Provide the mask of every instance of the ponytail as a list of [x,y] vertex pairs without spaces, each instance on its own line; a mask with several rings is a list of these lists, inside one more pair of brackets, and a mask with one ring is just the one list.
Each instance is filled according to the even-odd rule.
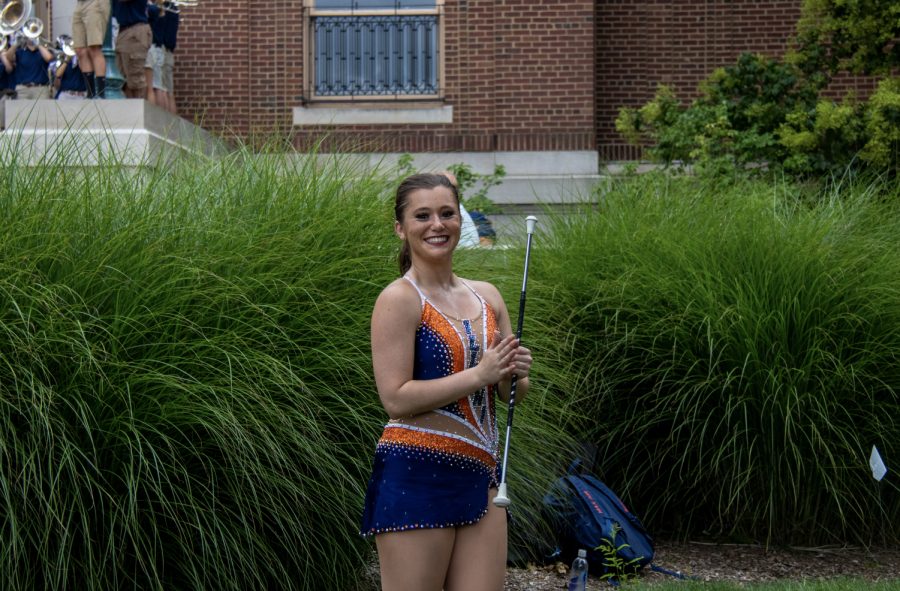
[[[459,193],[457,187],[451,183],[448,177],[443,174],[416,174],[408,177],[402,181],[397,190],[395,200],[395,218],[398,222],[402,223],[409,196],[412,192],[423,189],[427,190],[442,187],[450,189],[459,206]],[[398,258],[398,265],[402,277],[411,267],[412,261],[408,242],[404,240]]]
[[404,240],[398,256],[398,261],[401,278],[411,267],[411,256],[408,242]]

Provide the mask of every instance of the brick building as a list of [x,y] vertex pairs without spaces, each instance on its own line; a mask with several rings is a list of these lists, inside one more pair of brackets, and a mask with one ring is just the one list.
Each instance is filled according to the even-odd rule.
[[[182,8],[175,81],[179,114],[212,130],[248,139],[289,135],[301,149],[320,137],[330,138],[325,149],[428,154],[431,159],[416,159],[421,168],[465,161],[478,172],[490,172],[495,164],[505,164],[508,175],[496,199],[501,202],[530,202],[526,195],[555,193],[562,183],[577,191],[594,185],[602,163],[639,159],[640,151],[626,144],[614,129],[614,121],[622,105],[638,107],[651,99],[659,83],[674,85],[681,100],[690,101],[700,81],[716,68],[732,63],[744,51],[783,56],[793,36],[802,0],[273,0],[200,0],[200,5]],[[70,32],[75,0],[45,0],[34,5],[45,8],[54,35]],[[838,75],[829,91],[838,98],[851,88],[863,99],[875,89],[873,79]]]
[[[306,125],[316,120],[333,123],[332,133],[381,139],[386,151],[439,151],[594,150],[593,76],[594,10],[591,0],[546,1],[438,0],[420,7],[345,11],[332,9],[344,2],[319,0],[318,8],[308,0],[286,0],[263,4],[244,0],[226,0],[184,10],[176,85],[180,110],[185,114],[200,115],[208,126],[229,128],[240,134],[300,123],[309,135],[326,130],[327,125]],[[432,59],[433,79],[408,94],[388,84],[371,94],[327,95],[316,81],[316,65],[324,64],[314,31],[319,21],[340,19],[344,11],[348,19],[360,18],[365,28],[383,12],[388,19],[422,17],[435,34],[436,45],[425,58]],[[337,125],[337,121],[354,121],[347,125]],[[385,4],[370,0],[367,5]]]
[[[658,83],[674,84],[684,99],[692,97],[698,82],[715,68],[732,62],[744,50],[779,56],[786,50],[799,14],[800,0],[412,0],[407,3],[387,0],[305,0],[285,0],[263,3],[246,0],[224,0],[184,9],[176,83],[181,113],[202,119],[208,127],[228,129],[240,135],[293,127],[300,132],[298,141],[327,130],[333,135],[369,140],[382,151],[597,151],[604,160],[629,160],[640,156],[616,135],[613,122],[621,105],[640,105],[650,99]],[[409,94],[388,85],[373,94],[328,94],[317,73],[331,58],[349,63],[391,61],[378,53],[378,39],[367,43],[357,30],[356,52],[322,36],[322,22],[357,19],[366,27],[380,16],[386,21],[420,16],[434,29],[429,50],[433,72],[429,87]],[[835,83],[837,93],[850,84],[864,97],[871,89],[871,81],[846,78]],[[364,68],[337,83],[374,82]]]

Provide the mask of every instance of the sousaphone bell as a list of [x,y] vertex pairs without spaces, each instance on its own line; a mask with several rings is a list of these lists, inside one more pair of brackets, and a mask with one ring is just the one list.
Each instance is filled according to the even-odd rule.
[[31,0],[0,0],[0,36],[8,37],[16,31],[24,26],[30,15],[32,10],[32,4]]

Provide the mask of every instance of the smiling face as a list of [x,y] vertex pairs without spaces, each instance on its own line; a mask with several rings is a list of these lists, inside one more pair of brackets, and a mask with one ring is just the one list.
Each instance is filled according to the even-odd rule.
[[395,222],[395,230],[399,237],[407,242],[413,257],[432,262],[436,262],[450,255],[459,242],[461,231],[461,218],[457,201],[451,190],[443,185],[430,189],[419,189],[409,194],[402,221]]

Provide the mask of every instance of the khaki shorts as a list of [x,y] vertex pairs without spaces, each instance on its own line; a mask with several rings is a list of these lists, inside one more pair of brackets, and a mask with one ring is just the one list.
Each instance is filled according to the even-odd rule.
[[162,48],[156,45],[152,45],[148,51],[145,63],[145,69],[152,69],[153,73],[152,78],[152,88],[157,89],[164,90],[163,81],[164,53]]
[[115,53],[115,62],[119,71],[124,77],[126,86],[132,90],[140,90],[146,88],[146,81],[144,75],[144,69],[147,58],[147,54],[152,42],[152,32],[148,23],[139,23],[124,30],[120,29],[116,40]]
[[48,85],[34,86],[16,85],[17,100],[27,100],[48,99],[52,98],[50,86]]
[[75,48],[81,48],[89,46],[102,46],[110,19],[111,3],[107,0],[78,0],[72,18],[72,30],[73,44]]
[[173,82],[174,78],[174,73],[175,57],[173,52],[164,49],[164,65],[162,78],[163,86],[163,90],[170,94],[174,92],[174,86]]

